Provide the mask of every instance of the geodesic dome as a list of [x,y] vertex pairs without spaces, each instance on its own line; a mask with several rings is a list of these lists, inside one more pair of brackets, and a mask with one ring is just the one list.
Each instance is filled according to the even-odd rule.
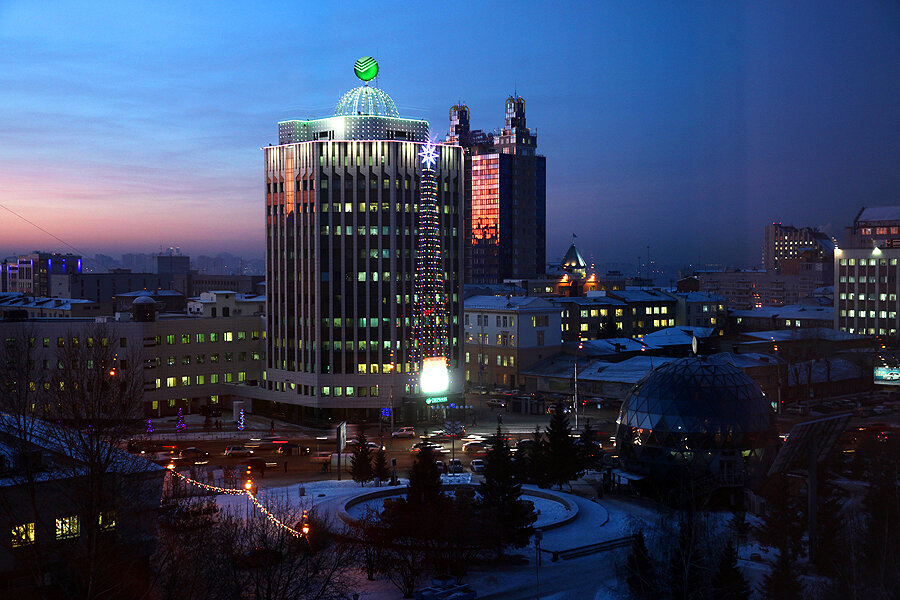
[[619,457],[627,470],[646,473],[677,466],[685,466],[710,471],[715,475],[737,480],[742,478],[748,462],[758,462],[766,450],[775,447],[777,439],[773,413],[768,401],[757,384],[734,365],[692,357],[669,362],[652,371],[633,388],[624,402],[619,415],[616,439]]

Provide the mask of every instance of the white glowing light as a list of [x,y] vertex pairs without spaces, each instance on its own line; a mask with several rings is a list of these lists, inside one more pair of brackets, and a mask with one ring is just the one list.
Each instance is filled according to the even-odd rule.
[[446,390],[449,386],[449,376],[445,357],[428,357],[423,359],[422,369],[420,376],[420,388],[423,393],[427,394],[439,392]]
[[432,170],[438,158],[438,153],[435,144],[431,142],[427,142],[424,146],[422,151],[418,154],[422,161],[423,167]]

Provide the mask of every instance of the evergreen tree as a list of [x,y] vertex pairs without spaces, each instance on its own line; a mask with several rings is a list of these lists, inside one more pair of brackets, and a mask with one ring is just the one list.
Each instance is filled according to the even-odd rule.
[[756,536],[763,544],[786,550],[792,559],[798,556],[802,549],[801,540],[805,526],[800,500],[792,496],[789,482],[784,475],[780,474],[769,479],[763,494],[766,501],[766,511],[763,517],[762,526],[756,530]]
[[532,525],[536,519],[536,515],[526,503],[521,500],[521,486],[515,480],[514,467],[509,446],[498,425],[497,432],[485,459],[484,481],[480,486],[483,507],[488,517],[488,522],[493,524],[496,542],[496,551],[498,556],[502,555],[504,547],[508,545],[518,548],[525,547],[533,533]]
[[351,458],[351,462],[350,473],[353,480],[363,485],[373,478],[372,461],[372,455],[371,448],[369,448],[367,438],[361,429],[356,437],[356,447],[353,452]]
[[600,453],[595,441],[596,436],[594,431],[589,424],[585,424],[585,426],[581,433],[579,440],[578,451],[580,468],[583,470],[591,469],[595,467],[599,461]]
[[407,489],[407,500],[410,505],[418,508],[438,505],[442,498],[440,473],[436,465],[436,459],[433,450],[429,447],[424,447],[419,452],[414,461],[409,474],[409,481]]
[[626,570],[626,581],[632,596],[636,600],[643,600],[655,597],[655,576],[654,567],[648,552],[642,530],[634,534],[630,555],[627,557]]
[[563,408],[563,403],[557,403],[551,417],[550,424],[546,431],[548,440],[549,468],[549,478],[551,483],[557,485],[561,490],[563,485],[576,478],[579,469],[577,448],[571,436],[571,430],[568,417]]
[[528,452],[528,460],[529,474],[538,486],[545,489],[551,485],[550,470],[550,458],[546,440],[541,432],[539,427],[536,426],[533,436],[533,443]]
[[765,576],[759,591],[763,598],[770,600],[795,600],[801,597],[803,587],[796,573],[796,567],[789,552],[783,548],[778,550],[778,556],[772,563],[770,572]]
[[374,478],[376,478],[383,482],[389,479],[391,475],[385,451],[383,447],[375,453],[372,470]]
[[720,557],[719,567],[713,578],[712,587],[713,597],[717,600],[750,600],[750,586],[738,566],[735,548],[731,544],[727,544]]

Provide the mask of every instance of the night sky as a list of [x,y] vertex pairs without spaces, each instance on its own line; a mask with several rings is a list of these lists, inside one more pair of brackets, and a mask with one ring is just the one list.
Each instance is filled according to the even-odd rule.
[[[358,84],[351,67],[358,56],[373,55],[382,66],[378,84],[394,98],[402,115],[429,119],[434,133],[446,133],[449,106],[461,100],[469,105],[474,127],[489,130],[502,126],[505,98],[515,90],[527,100],[527,117],[548,164],[548,256],[560,259],[574,232],[581,248],[599,262],[635,262],[649,243],[653,257],[661,263],[759,263],[764,223],[815,225],[839,235],[862,205],[900,204],[900,5],[897,1],[696,3],[519,2],[497,3],[303,2],[273,8],[267,3],[244,3],[0,2],[0,202],[86,253],[148,252],[175,245],[192,254],[226,251],[249,256],[263,256],[263,158],[259,148],[277,141],[277,120],[328,116],[342,93]],[[0,254],[71,249],[0,208]]]

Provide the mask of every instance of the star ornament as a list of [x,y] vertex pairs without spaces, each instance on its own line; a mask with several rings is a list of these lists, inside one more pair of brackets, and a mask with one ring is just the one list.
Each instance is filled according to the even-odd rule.
[[422,151],[418,155],[421,159],[423,167],[427,169],[433,169],[438,157],[438,153],[435,144],[429,142],[424,145]]

